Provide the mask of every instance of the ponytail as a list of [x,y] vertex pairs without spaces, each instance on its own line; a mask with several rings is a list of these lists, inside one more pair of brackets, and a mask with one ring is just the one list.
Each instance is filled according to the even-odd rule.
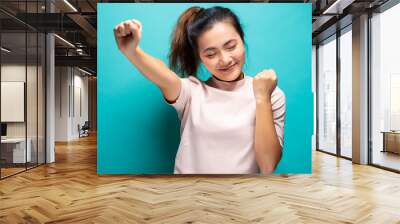
[[195,76],[199,65],[199,58],[196,49],[192,46],[187,27],[193,21],[195,17],[203,8],[195,6],[186,10],[179,18],[171,39],[171,46],[169,54],[169,61],[171,69],[185,77],[190,76]]

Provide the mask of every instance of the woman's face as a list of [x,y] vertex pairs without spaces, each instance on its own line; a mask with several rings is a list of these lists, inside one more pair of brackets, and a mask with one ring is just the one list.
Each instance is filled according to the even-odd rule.
[[199,36],[197,40],[200,58],[203,63],[210,73],[217,77],[219,79],[226,81],[230,81],[234,80],[240,76],[245,59],[245,51],[243,43],[238,33],[230,22],[217,22],[212,28]]

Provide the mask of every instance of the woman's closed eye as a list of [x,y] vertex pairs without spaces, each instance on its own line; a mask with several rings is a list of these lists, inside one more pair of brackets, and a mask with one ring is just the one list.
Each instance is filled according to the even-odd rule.
[[236,45],[229,45],[231,46],[227,46],[226,49],[229,50],[234,50],[236,47]]
[[205,55],[207,56],[205,57],[209,58],[213,58],[216,54],[214,53],[210,53]]

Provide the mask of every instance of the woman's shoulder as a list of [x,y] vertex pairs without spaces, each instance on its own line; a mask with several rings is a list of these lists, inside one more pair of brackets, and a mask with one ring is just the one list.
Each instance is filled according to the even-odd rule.
[[271,98],[272,104],[277,104],[277,103],[281,104],[285,104],[286,102],[286,98],[284,93],[282,89],[277,86],[276,87],[272,93]]
[[281,97],[285,97],[285,95],[282,89],[278,86],[277,85],[272,94],[274,96],[275,95]]
[[198,85],[202,84],[202,81],[196,77],[194,76],[189,76],[187,79],[191,82],[196,85]]
[[204,82],[196,77],[194,76],[187,76],[189,77],[185,77],[181,78],[182,82],[189,87],[189,88],[194,89],[201,87],[204,85]]
[[181,77],[181,80],[190,84],[194,85],[198,85],[202,84],[202,81],[197,78],[198,77],[193,76],[189,76],[187,77]]

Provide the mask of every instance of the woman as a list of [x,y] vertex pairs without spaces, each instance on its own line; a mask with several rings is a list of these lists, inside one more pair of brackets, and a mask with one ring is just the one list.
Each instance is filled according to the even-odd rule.
[[[142,26],[138,20],[128,20],[120,23],[114,29],[115,38],[119,49],[142,74],[159,87],[166,101],[176,109],[181,120],[181,140],[175,161],[174,174],[240,174],[259,173],[268,174],[272,173],[281,158],[285,113],[285,97],[283,93],[277,86],[277,76],[273,70],[263,70],[254,77],[246,76],[242,70],[245,60],[244,34],[238,18],[231,10],[221,7],[204,8],[198,7],[190,7],[179,18],[172,37],[169,59],[172,71],[161,61],[144,52],[138,45],[141,38]],[[195,75],[201,62],[212,75],[207,81],[200,81]],[[186,78],[181,78],[177,74],[181,75]]]

